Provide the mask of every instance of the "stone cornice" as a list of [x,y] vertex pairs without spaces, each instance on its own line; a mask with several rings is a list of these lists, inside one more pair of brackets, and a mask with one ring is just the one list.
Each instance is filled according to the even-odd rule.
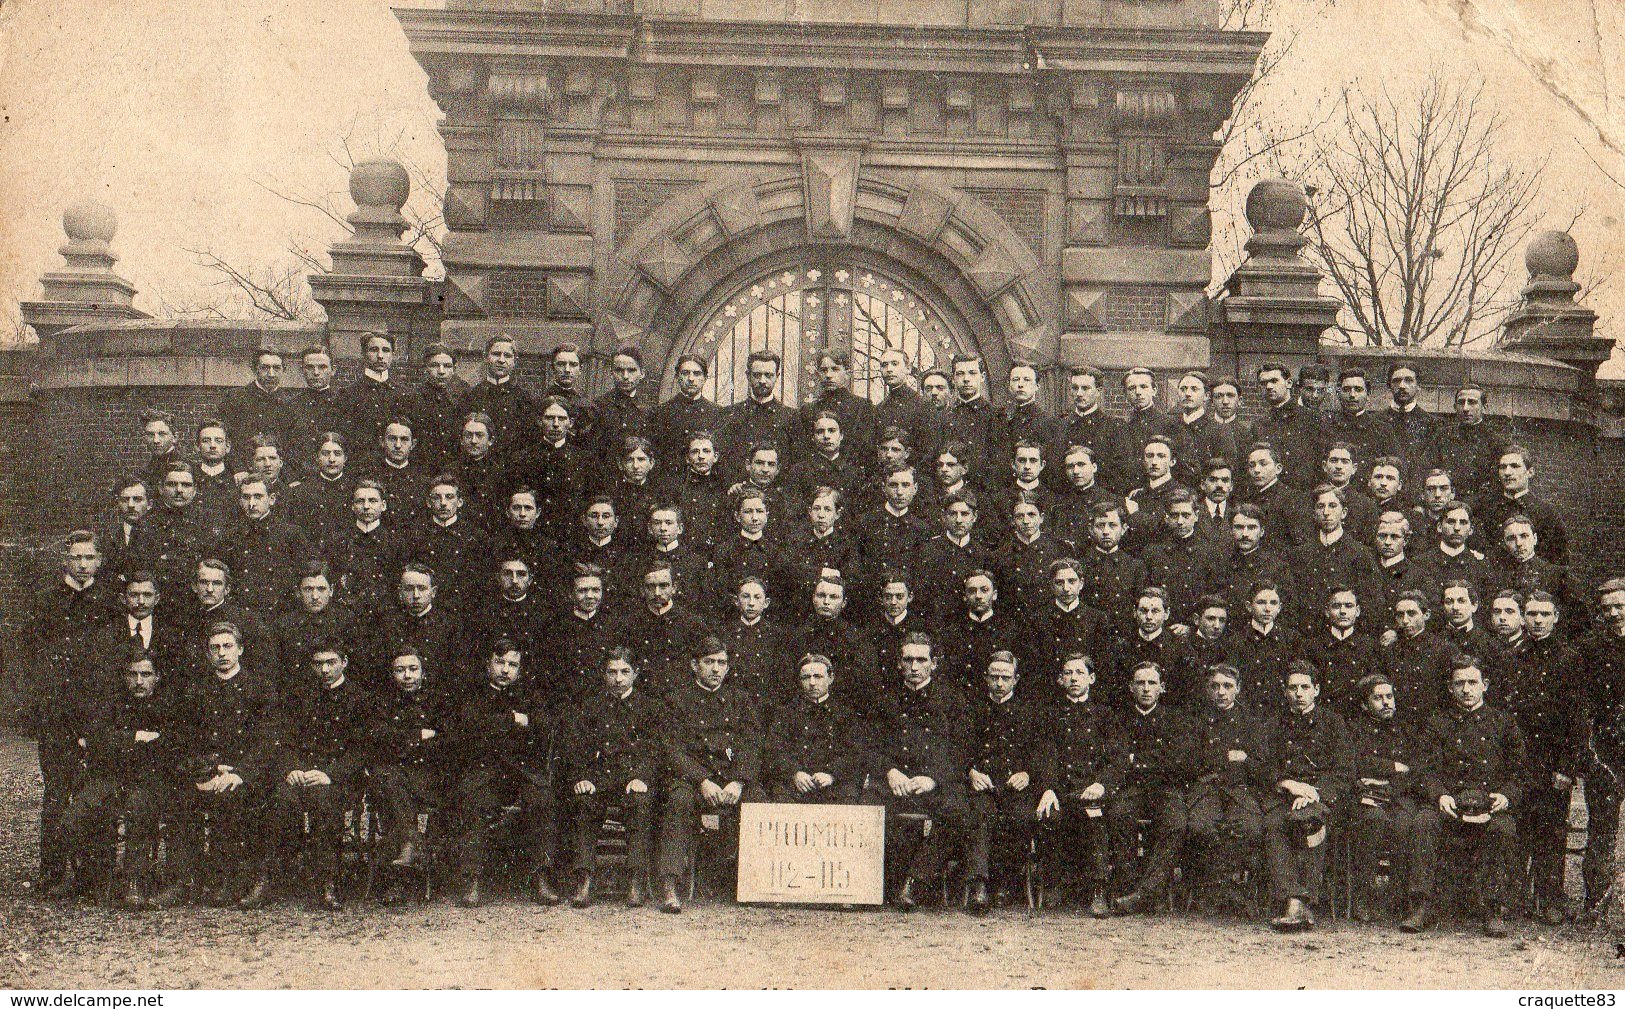
[[591,58],[630,61],[637,64],[879,71],[921,71],[955,74],[1018,75],[1032,71],[1187,74],[1249,77],[1267,37],[1266,33],[1209,31],[1180,28],[1154,29],[1012,26],[967,27],[703,20],[602,14],[396,9],[414,56],[481,55],[502,60]]

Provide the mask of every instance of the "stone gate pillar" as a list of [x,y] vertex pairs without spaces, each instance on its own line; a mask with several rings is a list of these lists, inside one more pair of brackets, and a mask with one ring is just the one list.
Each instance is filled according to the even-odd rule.
[[58,249],[65,261],[63,268],[45,274],[41,280],[43,291],[41,300],[24,302],[20,305],[24,321],[33,328],[43,344],[57,332],[77,325],[149,318],[148,314],[133,306],[136,288],[112,269],[118,259],[109,246],[118,228],[114,210],[98,201],[86,199],[68,206],[61,219],[68,242]]
[[329,342],[335,359],[360,360],[360,336],[366,332],[385,331],[395,335],[398,360],[412,359],[421,346],[438,338],[440,314],[432,283],[423,277],[424,261],[415,249],[401,240],[408,225],[401,212],[410,194],[410,178],[404,166],[392,158],[374,158],[355,165],[348,186],[357,208],[348,218],[353,234],[330,247],[331,271],[309,277],[314,298],[327,311]]
[[1320,294],[1321,271],[1299,254],[1306,241],[1299,231],[1307,215],[1307,200],[1299,184],[1276,178],[1261,180],[1249,191],[1244,212],[1253,233],[1245,245],[1247,257],[1227,281],[1218,308],[1236,374],[1246,379],[1265,360],[1279,360],[1294,370],[1317,359],[1321,334],[1335,324],[1342,303]]
[[1512,311],[1504,325],[1503,349],[1548,358],[1573,366],[1581,373],[1577,396],[1588,401],[1596,398],[1596,370],[1613,354],[1614,340],[1595,334],[1596,312],[1574,301],[1581,287],[1572,279],[1578,264],[1578,246],[1567,232],[1545,231],[1537,233],[1527,246],[1525,258],[1530,280],[1522,291],[1522,303]]

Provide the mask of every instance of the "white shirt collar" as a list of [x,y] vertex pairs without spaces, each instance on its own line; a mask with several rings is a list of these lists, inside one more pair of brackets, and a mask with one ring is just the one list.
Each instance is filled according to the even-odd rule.
[[363,375],[365,379],[380,384],[388,382],[390,377],[390,370],[377,370],[369,368],[364,370]]
[[1341,526],[1333,532],[1329,534],[1323,530],[1318,532],[1318,536],[1320,543],[1324,546],[1331,546],[1337,543],[1343,538],[1345,531]]
[[364,533],[369,533],[378,528],[381,524],[381,519],[366,523],[356,522],[355,525],[358,530]]
[[741,530],[739,535],[743,539],[753,542],[760,541],[763,537],[764,533],[760,531],[753,533]]
[[906,517],[909,512],[907,508],[901,511],[896,511],[889,500],[883,504],[886,512],[895,518],[899,518]]
[[1199,422],[1206,414],[1206,409],[1202,408],[1191,414],[1182,414],[1182,420],[1187,425],[1192,425]]
[[503,386],[509,384],[512,379],[511,375],[500,379],[487,375],[484,380],[488,384],[496,386]]
[[1459,547],[1453,548],[1441,540],[1438,545],[1440,552],[1450,557],[1455,557],[1459,556],[1465,552],[1467,548],[1465,544]]
[[1346,641],[1354,634],[1355,630],[1353,627],[1342,629],[1332,626],[1328,628],[1332,638],[1338,641]]
[[1385,568],[1391,568],[1405,561],[1406,557],[1405,553],[1401,553],[1391,558],[1380,558],[1380,565]]

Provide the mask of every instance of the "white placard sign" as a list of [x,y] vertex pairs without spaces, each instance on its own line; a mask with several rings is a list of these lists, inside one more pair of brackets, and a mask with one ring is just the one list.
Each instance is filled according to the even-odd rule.
[[748,803],[741,806],[737,898],[740,902],[882,904],[884,897],[884,807],[876,805],[844,805]]

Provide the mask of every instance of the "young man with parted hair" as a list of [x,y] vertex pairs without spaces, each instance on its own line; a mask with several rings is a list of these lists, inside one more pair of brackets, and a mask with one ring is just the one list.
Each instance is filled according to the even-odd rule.
[[1321,412],[1318,406],[1300,404],[1294,393],[1294,382],[1290,369],[1281,362],[1266,361],[1256,369],[1255,377],[1263,392],[1267,410],[1253,425],[1257,442],[1270,444],[1276,448],[1283,478],[1291,486],[1306,488],[1315,481],[1315,463],[1323,456],[1325,437]]
[[437,603],[459,617],[468,617],[492,566],[488,536],[475,519],[465,517],[466,501],[461,480],[453,474],[440,474],[428,480],[424,508],[427,520],[418,522],[409,537],[406,557],[435,571],[439,588]]
[[1368,612],[1379,614],[1388,612],[1380,598],[1368,610],[1352,586],[1337,584],[1330,587],[1323,604],[1314,616],[1318,626],[1306,631],[1300,641],[1301,656],[1314,665],[1322,674],[1322,702],[1347,716],[1355,713],[1362,702],[1359,685],[1366,677],[1376,674],[1381,667],[1382,657],[1378,637],[1360,619]]
[[1591,673],[1581,652],[1560,627],[1571,618],[1555,595],[1536,588],[1523,597],[1524,634],[1516,647],[1487,674],[1495,679],[1494,705],[1512,716],[1523,733],[1528,760],[1527,789],[1515,813],[1518,824],[1520,861],[1527,856],[1535,904],[1529,912],[1556,926],[1566,920],[1567,895],[1564,885],[1571,792],[1585,770],[1586,739],[1583,712],[1575,703]]
[[828,412],[834,416],[843,434],[847,453],[855,459],[866,461],[878,431],[875,408],[869,399],[855,394],[852,389],[851,354],[843,348],[825,348],[818,351],[815,362],[819,380],[817,395],[801,407],[796,441],[804,446],[813,442],[813,427],[820,413]]
[[606,607],[605,582],[608,576],[604,568],[588,563],[576,563],[568,577],[568,596],[561,607],[560,614],[550,629],[547,660],[535,670],[537,677],[546,680],[542,687],[549,697],[580,699],[597,687],[605,655],[613,645],[624,643],[619,618]]
[[[649,436],[660,456],[673,459],[681,457],[695,434],[702,431],[716,433],[722,420],[720,407],[703,393],[709,374],[709,363],[702,357],[691,353],[678,356],[673,368],[674,395],[651,410],[648,427]],[[720,452],[722,447],[713,438],[713,448]]]
[[997,464],[994,460],[999,438],[999,417],[988,392],[985,361],[975,355],[957,354],[952,359],[950,371],[953,395],[942,419],[942,441],[959,441],[967,447],[965,462],[974,481],[983,480]]
[[889,427],[896,427],[905,432],[916,459],[927,459],[935,446],[938,433],[934,409],[910,383],[913,366],[905,352],[893,346],[882,352],[879,359],[880,378],[885,388],[885,395],[874,408],[874,421],[877,438]]
[[1371,540],[1377,561],[1377,581],[1382,591],[1379,612],[1388,612],[1399,593],[1409,590],[1418,590],[1430,593],[1438,591],[1441,581],[1436,572],[1424,562],[1412,556],[1410,548],[1414,526],[1407,515],[1398,511],[1388,511],[1380,515]]
[[1099,481],[1106,488],[1120,491],[1126,489],[1130,473],[1122,463],[1122,451],[1125,440],[1123,422],[1106,411],[1103,403],[1105,376],[1101,370],[1092,366],[1083,366],[1070,369],[1068,380],[1070,407],[1061,421],[1057,451],[1052,454],[1064,463],[1072,446],[1082,446],[1090,450]]
[[1313,509],[1303,490],[1285,482],[1282,455],[1273,443],[1260,442],[1246,448],[1246,489],[1239,496],[1244,502],[1253,504],[1261,510],[1272,549],[1292,550],[1308,542],[1314,535]]
[[162,483],[169,463],[185,458],[179,449],[176,417],[172,412],[156,407],[146,407],[139,412],[138,419],[142,434],[143,447],[147,454],[146,461],[139,471],[154,493]]
[[1118,718],[1114,707],[1094,693],[1095,661],[1084,651],[1071,651],[1060,657],[1050,703],[1040,715],[1039,768],[1027,791],[1037,793],[1037,854],[1046,886],[1056,887],[1060,901],[1072,895],[1088,900],[1089,912],[1098,919],[1110,916],[1112,909],[1107,897],[1110,852],[1105,807],[1124,780],[1126,755],[1118,743]]
[[[879,693],[872,719],[873,738],[865,799],[887,807],[887,880],[899,880],[890,899],[904,913],[916,909],[940,874],[949,855],[965,840],[970,821],[967,791],[968,710],[962,693],[936,676],[937,660],[932,638],[923,632],[904,637],[899,650],[899,667]],[[926,815],[934,825],[928,833],[898,818],[900,814]]]
[[[783,673],[795,659],[790,653],[792,632],[772,611],[774,603],[763,578],[748,574],[740,579],[732,598],[732,613],[715,624],[716,633],[728,647],[730,658],[730,675],[737,685],[755,699],[758,714],[764,721],[793,695]],[[854,702],[853,687],[843,681],[841,692],[848,704]],[[837,670],[828,671],[833,678]]]
[[843,692],[830,657],[810,652],[794,663],[796,684],[793,694],[783,699],[766,722],[762,779],[772,802],[854,804],[859,801],[863,782],[863,754],[869,743],[867,726]]
[[1515,513],[1501,523],[1498,546],[1492,549],[1493,559],[1489,564],[1490,577],[1496,585],[1511,585],[1525,592],[1542,591],[1550,593],[1557,600],[1565,615],[1564,627],[1565,637],[1577,640],[1591,624],[1590,609],[1583,595],[1576,589],[1569,569],[1554,563],[1540,555],[1540,541],[1535,521],[1527,515]]
[[1442,464],[1440,440],[1443,426],[1438,418],[1420,406],[1418,400],[1420,389],[1418,368],[1415,362],[1403,359],[1391,362],[1386,369],[1386,382],[1390,395],[1390,403],[1384,419],[1389,427],[1388,445],[1403,463],[1402,474],[1406,483],[1414,486],[1417,476]]
[[[1112,846],[1112,909],[1122,915],[1152,910],[1172,879],[1172,874],[1188,828],[1188,811],[1181,797],[1190,780],[1194,724],[1189,714],[1164,699],[1167,682],[1162,669],[1154,662],[1142,662],[1127,672],[1125,696],[1117,700],[1119,733],[1116,744],[1122,765],[1120,782],[1104,809]],[[1140,822],[1151,821],[1150,833],[1141,849]]]
[[610,358],[611,387],[592,403],[592,413],[594,422],[593,451],[600,460],[612,459],[618,455],[627,437],[647,437],[653,397],[645,394],[643,389],[645,376],[641,351],[636,346],[627,345],[617,348]]
[[361,647],[365,640],[360,625],[329,564],[321,559],[306,562],[300,573],[294,605],[272,620],[271,632],[282,667],[275,671],[281,698],[287,701],[312,682],[304,671],[314,649],[324,642],[342,644],[347,661],[357,661],[356,678],[366,679],[360,664],[367,658]]
[[[438,602],[440,582],[438,573],[419,562],[407,561],[396,577],[393,602],[378,622],[378,641],[383,649],[411,645],[419,650],[432,686],[455,691],[471,688],[471,672],[460,651],[463,642],[462,621]],[[380,687],[388,670],[389,658],[375,651],[368,659],[363,682],[370,688]]]
[[755,350],[747,358],[747,388],[744,396],[722,410],[717,431],[724,475],[733,480],[743,479],[753,446],[766,443],[784,452],[789,451],[791,431],[797,416],[795,409],[785,404],[781,398],[782,360],[778,354],[765,350]]
[[1188,432],[1178,419],[1163,411],[1157,404],[1159,390],[1157,375],[1147,367],[1130,368],[1123,376],[1122,385],[1129,408],[1125,416],[1120,458],[1132,475],[1126,477],[1130,486],[1137,482],[1142,470],[1142,461],[1146,446],[1153,437],[1160,436],[1167,440],[1172,460],[1187,460],[1193,457],[1194,450]]
[[455,476],[462,485],[464,499],[464,515],[488,534],[499,528],[506,503],[506,490],[512,485],[511,470],[501,462],[491,431],[493,425],[490,417],[482,413],[472,413],[462,419],[457,455],[441,472]]
[[[419,355],[420,381],[404,393],[399,402],[399,412],[409,418],[413,430],[420,432],[422,459],[429,468],[437,468],[449,464],[455,454],[459,436],[459,421],[469,413],[460,402],[469,387],[455,375],[457,357],[449,345],[436,342],[425,346]],[[369,447],[378,441],[374,438],[364,443]]]
[[1119,636],[1113,645],[1104,650],[1101,682],[1104,695],[1121,698],[1127,695],[1127,688],[1132,671],[1148,662],[1157,665],[1161,673],[1164,696],[1168,703],[1189,707],[1200,701],[1201,693],[1195,674],[1194,657],[1184,638],[1170,628],[1172,613],[1169,594],[1161,585],[1148,585],[1137,593],[1128,621],[1131,627]]
[[1454,397],[1455,411],[1453,422],[1441,423],[1437,432],[1440,463],[1448,472],[1460,495],[1465,498],[1476,498],[1496,492],[1496,464],[1509,441],[1501,424],[1487,418],[1488,392],[1477,383],[1467,383],[1457,389]]
[[[675,469],[668,469],[662,482],[660,494],[680,508],[687,542],[708,558],[728,530],[727,485],[717,467],[718,459],[715,436],[707,429],[697,429],[688,436],[685,442],[666,457],[674,461]],[[662,451],[661,441],[652,439],[657,454]]]
[[532,443],[529,437],[537,412],[535,399],[518,379],[518,342],[511,336],[504,333],[490,337],[484,346],[481,379],[462,399],[461,405],[465,413],[483,412],[492,418],[493,426],[492,435],[502,454],[512,464],[521,458],[523,447]]
[[150,569],[154,561],[152,537],[146,522],[155,504],[156,491],[140,476],[125,476],[115,480],[112,486],[112,513],[100,522],[96,528],[100,548],[104,558],[103,568],[107,577],[121,579],[131,571]]
[[1403,707],[1425,718],[1444,700],[1449,664],[1455,649],[1428,626],[1435,608],[1426,593],[1408,590],[1398,595],[1390,612],[1393,633],[1384,635],[1380,672],[1389,678]]
[[1340,371],[1337,382],[1337,408],[1328,414],[1325,423],[1326,441],[1343,441],[1355,446],[1357,459],[1370,459],[1393,454],[1394,430],[1381,413],[1370,408],[1369,376],[1362,366],[1348,366]]
[[671,565],[659,560],[637,566],[639,601],[626,605],[618,617],[620,640],[631,646],[638,657],[643,690],[662,698],[687,679],[691,650],[697,640],[712,633],[710,625],[693,611]]
[[1163,587],[1167,592],[1170,624],[1189,625],[1194,621],[1197,600],[1217,588],[1223,561],[1221,549],[1212,539],[1200,533],[1199,502],[1189,489],[1179,488],[1168,496],[1161,535],[1143,549],[1142,559],[1146,566],[1148,583]]
[[550,878],[556,833],[554,782],[549,763],[556,727],[549,698],[530,669],[541,664],[509,638],[498,638],[481,649],[480,683],[464,688],[453,723],[459,760],[455,791],[460,833],[456,860],[463,907],[480,907],[487,899],[485,878],[492,824],[510,802],[520,805],[519,831],[532,901],[549,906],[561,903]]
[[393,370],[396,348],[395,336],[385,331],[375,330],[362,333],[358,338],[362,369],[356,381],[337,393],[334,404],[342,420],[328,426],[341,428],[354,442],[359,452],[368,453],[375,452],[385,425],[403,413],[408,393],[406,387]]
[[1498,491],[1486,493],[1478,500],[1475,515],[1487,540],[1494,540],[1506,519],[1516,513],[1530,517],[1539,545],[1538,555],[1552,564],[1567,567],[1570,563],[1569,539],[1566,522],[1557,507],[1542,497],[1533,493],[1531,487],[1536,468],[1535,458],[1528,448],[1514,444],[1504,448],[1496,464]]
[[[338,890],[346,808],[360,803],[366,721],[374,698],[348,674],[348,648],[343,642],[330,640],[313,643],[308,654],[298,658],[298,686],[284,692],[270,807],[268,868],[274,884],[286,889],[298,875],[310,885],[312,902],[319,910],[338,910],[342,905]],[[241,906],[256,908],[270,899],[272,890],[248,894]]]
[[[284,357],[280,351],[268,347],[254,351],[251,362],[255,377],[244,386],[226,390],[219,398],[217,416],[224,422],[229,440],[240,452],[247,451],[255,435],[268,434],[274,437],[280,445],[290,445],[295,443],[299,425],[298,414],[289,402],[283,385]],[[239,458],[233,469],[241,470],[248,469],[248,458]]]
[[991,656],[996,651],[1009,651],[1021,658],[1026,656],[1029,645],[1025,622],[1002,602],[996,577],[989,569],[974,569],[967,572],[960,585],[960,602],[956,608],[938,619],[940,664],[937,675],[968,696],[977,692]]
[[1344,585],[1355,589],[1363,606],[1374,607],[1382,596],[1376,558],[1371,548],[1354,537],[1345,526],[1347,512],[1345,492],[1329,484],[1317,484],[1310,493],[1309,501],[1313,510],[1314,534],[1290,555],[1300,597],[1298,611],[1305,623],[1313,621],[1326,602],[1330,590],[1333,586]]
[[[1116,614],[1107,614],[1082,600],[1084,562],[1073,556],[1053,561],[1048,568],[1050,598],[1039,610],[1025,614],[1026,625],[1031,635],[1030,658],[1041,669],[1058,670],[1067,655],[1076,652],[1102,657],[1120,631]],[[1114,699],[1107,698],[1103,703],[1112,703]]]
[[569,549],[576,530],[576,522],[590,494],[602,492],[600,479],[592,464],[589,448],[578,433],[579,409],[560,396],[548,395],[537,402],[539,434],[527,448],[525,459],[508,467],[508,476],[515,485],[522,484],[533,489],[540,512],[538,525],[559,546]]
[[1442,507],[1426,548],[1408,551],[1436,580],[1429,595],[1439,592],[1445,581],[1459,578],[1472,582],[1481,594],[1497,586],[1490,585],[1492,571],[1485,554],[1472,546],[1478,511],[1465,501],[1451,501]]
[[[182,853],[177,876],[188,890],[197,882],[200,901],[211,906],[235,906],[258,891],[261,901],[268,885],[265,811],[272,792],[282,713],[272,675],[244,663],[244,634],[234,623],[214,622],[205,632],[206,668],[186,682],[187,705],[196,721],[180,765],[187,781],[180,790],[180,810],[170,837],[172,860],[176,851]],[[206,823],[209,841],[207,860],[201,857]]]
[[1040,378],[1037,366],[1027,361],[1012,362],[1007,377],[1008,402],[998,414],[996,429],[999,441],[990,456],[989,475],[996,475],[1007,470],[1013,459],[1017,443],[1025,441],[1041,447],[1046,455],[1060,435],[1060,427],[1039,402]]
[[227,524],[237,512],[237,491],[234,468],[231,464],[232,447],[224,422],[214,417],[207,417],[199,423],[195,438],[195,459],[196,503],[208,540],[218,539]]

